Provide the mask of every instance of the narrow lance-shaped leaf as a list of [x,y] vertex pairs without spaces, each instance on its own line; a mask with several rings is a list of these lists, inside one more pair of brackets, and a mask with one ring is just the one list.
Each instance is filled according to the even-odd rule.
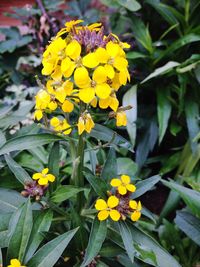
[[63,252],[77,231],[78,229],[77,227],[76,229],[69,231],[68,232],[61,235],[60,235],[54,239],[47,243],[38,250],[34,255],[28,262],[26,265],[29,267],[45,267],[43,266],[53,267],[57,261],[61,256]]
[[28,149],[54,142],[54,141],[63,140],[63,138],[62,137],[45,133],[47,134],[36,134],[24,136],[20,136],[9,140],[0,148],[0,155],[8,153],[14,151]]
[[102,178],[107,181],[111,178],[117,176],[117,165],[116,154],[115,149],[111,147],[108,154],[107,158],[105,162],[102,170],[101,177]]
[[87,246],[85,255],[83,263],[82,262],[81,267],[84,267],[88,265],[98,254],[104,241],[106,237],[107,229],[106,221],[99,221],[96,217],[93,223],[90,235],[89,240],[88,246]]
[[134,260],[135,250],[133,245],[133,241],[131,233],[126,223],[127,222],[119,222],[118,225],[120,233],[121,236],[127,253],[132,263]]
[[26,203],[21,207],[17,217],[13,217],[18,220],[12,223],[13,227],[12,228],[12,233],[9,242],[7,254],[7,259],[9,260],[13,258],[18,258],[22,263],[24,258],[25,253],[28,243],[32,228],[33,223],[32,220],[32,213],[30,199],[28,199]]
[[176,216],[175,221],[176,225],[190,238],[197,244],[200,246],[200,219],[196,217],[190,213],[185,211],[178,211]]
[[4,188],[0,188],[0,212],[5,212],[7,213],[16,211],[18,207],[26,201],[26,199],[25,198],[21,196],[21,194],[16,191]]
[[51,210],[46,210],[48,211],[44,211],[39,214],[34,221],[33,226],[29,240],[27,248],[27,250],[24,261],[26,263],[33,255],[37,249],[44,238],[44,236],[42,232],[47,232],[49,229],[50,228],[53,216],[53,214]]
[[157,91],[157,103],[158,101],[157,109],[159,128],[159,143],[161,143],[166,131],[167,127],[168,127],[168,123],[171,113],[172,108],[171,103],[169,100],[170,92],[171,91],[167,88],[163,89],[163,91],[160,87]]
[[14,161],[10,155],[6,155],[4,156],[9,168],[13,173],[15,176],[19,181],[20,182],[24,185],[25,184],[28,182],[32,182],[32,180],[28,173],[15,161]]

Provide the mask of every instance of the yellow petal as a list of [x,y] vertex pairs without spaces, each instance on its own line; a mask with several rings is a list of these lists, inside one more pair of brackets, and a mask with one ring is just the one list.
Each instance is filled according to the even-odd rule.
[[74,78],[75,82],[78,87],[83,88],[90,84],[90,81],[89,74],[86,68],[84,67],[80,67],[76,69],[74,73]]
[[96,57],[100,64],[101,63],[107,63],[107,62],[109,58],[109,56],[105,48],[99,47],[101,48],[99,48],[95,51]]
[[107,109],[110,104],[111,99],[110,98],[109,96],[108,98],[104,99],[99,99],[99,107],[102,109]]
[[117,112],[116,119],[116,125],[120,127],[121,126],[126,126],[127,125],[127,121],[126,114],[124,111],[119,111],[121,112]]
[[100,211],[103,210],[107,209],[108,206],[107,205],[106,201],[102,199],[99,199],[96,201],[95,208]]
[[38,121],[42,119],[43,115],[43,114],[41,110],[36,110],[34,113],[34,119],[37,119]]
[[66,51],[66,55],[67,55],[74,60],[80,56],[81,52],[81,45],[77,42],[79,41],[74,40],[73,41],[69,43],[69,44],[66,48],[65,53]]
[[62,74],[60,66],[57,66],[53,73],[51,74],[51,78],[56,81],[57,81],[61,80],[62,76]]
[[98,61],[95,53],[89,53],[89,54],[83,57],[82,62],[84,66],[90,68],[94,68],[98,66],[99,64],[99,62]]
[[90,115],[88,113],[85,125],[85,129],[87,133],[90,133],[92,129],[95,125]]
[[134,210],[136,210],[138,206],[137,202],[134,200],[130,200],[129,203],[129,207]]
[[90,103],[93,99],[95,96],[95,92],[93,88],[86,88],[84,89],[80,89],[79,93],[79,97],[82,101],[86,103]]
[[46,62],[47,63],[43,63],[43,67],[44,66],[42,70],[42,75],[50,75],[52,72],[54,68],[54,64]]
[[47,174],[46,177],[48,180],[48,181],[53,182],[55,181],[55,176],[51,174]]
[[135,185],[131,184],[127,184],[126,186],[127,190],[131,192],[135,192],[136,188]]
[[55,94],[55,98],[62,103],[63,103],[65,99],[67,94],[66,91],[62,85],[61,87],[57,88]]
[[51,101],[48,106],[49,109],[53,111],[56,110],[57,106],[57,103],[55,101]]
[[110,65],[108,64],[107,63],[104,67],[107,74],[107,77],[111,79],[113,79],[115,75],[115,73],[114,68]]
[[121,216],[119,212],[116,210],[110,210],[110,216],[113,221],[118,221],[119,220]]
[[69,101],[70,100],[65,100],[62,105],[62,109],[64,112],[68,112],[68,113],[72,112],[74,108],[74,104]]
[[10,261],[11,265],[13,265],[15,267],[20,267],[21,264],[19,260],[17,259],[13,259]]
[[112,185],[110,186],[117,187],[121,185],[121,180],[116,178],[113,178],[110,183]]
[[98,214],[98,218],[101,222],[102,221],[107,219],[109,215],[109,211],[105,210],[103,210],[99,212]]
[[112,110],[116,112],[118,108],[119,104],[119,102],[117,98],[115,97],[111,97],[110,100],[110,104],[109,105]]
[[132,221],[136,221],[140,219],[141,215],[141,212],[137,211],[134,211],[131,215],[131,219]]
[[96,106],[97,108],[97,98],[95,96],[92,101],[90,103],[91,106],[95,108]]
[[129,184],[130,182],[131,181],[129,176],[127,175],[123,175],[122,174],[121,179],[124,184]]
[[112,57],[116,57],[118,55],[120,50],[120,46],[118,44],[114,43],[111,41],[107,43],[106,48],[108,54]]
[[108,199],[107,204],[109,208],[113,208],[117,206],[119,203],[119,199],[115,196],[110,196]]
[[121,195],[125,195],[127,192],[127,190],[125,186],[121,185],[118,187],[118,191]]
[[85,129],[85,125],[84,121],[82,117],[80,117],[78,121],[78,125],[77,123],[78,129],[78,134],[81,135]]
[[102,66],[100,66],[96,68],[93,73],[93,79],[97,84],[101,84],[106,82],[107,78],[107,74],[105,68]]
[[124,71],[120,71],[119,74],[119,80],[120,84],[125,85],[126,85],[128,76],[130,78],[129,74],[127,70]]
[[41,173],[37,173],[33,174],[32,178],[35,180],[39,179],[43,176],[42,175]]
[[140,211],[142,210],[142,206],[140,201],[139,200],[137,210]]
[[108,98],[111,92],[111,89],[109,85],[105,83],[101,84],[100,84],[95,87],[95,91],[97,96],[101,99],[105,99]]
[[114,61],[114,64],[113,64],[116,69],[120,71],[122,71],[126,69],[128,65],[128,61],[123,57],[116,57]]
[[44,168],[42,171],[43,176],[44,175],[48,173],[49,171],[49,169],[48,168]]
[[41,185],[47,185],[48,184],[48,180],[45,176],[44,178],[40,178],[38,181],[38,184]]
[[53,117],[50,121],[50,125],[54,127],[57,127],[60,123],[59,119],[57,117]]

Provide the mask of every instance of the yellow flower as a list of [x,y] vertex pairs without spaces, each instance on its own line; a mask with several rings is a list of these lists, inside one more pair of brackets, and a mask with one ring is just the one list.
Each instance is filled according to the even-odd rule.
[[41,185],[48,185],[48,182],[54,182],[55,180],[55,176],[51,174],[48,174],[49,170],[48,168],[44,168],[41,173],[37,173],[33,174],[32,178],[35,180],[38,180],[38,184]]
[[7,266],[10,267],[25,267],[27,266],[22,266],[19,260],[17,259],[11,259],[10,263],[11,264]]
[[138,203],[134,200],[130,200],[129,203],[129,207],[133,210],[134,210],[132,214],[131,215],[131,219],[132,221],[136,221],[139,220],[140,216],[141,218],[141,214],[142,206],[140,200]]
[[43,114],[42,110],[38,109],[34,112],[34,119],[38,120],[38,121],[42,119],[43,115]]
[[53,77],[51,78],[59,79],[57,78],[61,78],[61,74],[60,67],[58,64],[60,60],[62,60],[65,55],[65,53],[66,41],[59,37],[58,39],[54,39],[49,45],[43,54],[43,58],[42,62],[43,66],[42,73],[44,75],[51,75],[52,73]]
[[60,102],[63,103],[65,101],[66,97],[71,95],[73,91],[73,83],[71,81],[67,80],[66,81],[62,83],[60,82],[56,82],[52,80],[49,80],[46,85],[48,93],[52,95],[56,99]]
[[117,189],[119,193],[119,194],[124,195],[128,192],[127,191],[131,192],[135,192],[136,188],[133,184],[130,183],[131,181],[129,176],[127,175],[123,175],[119,178],[121,179],[115,178],[113,178],[110,183],[112,187],[117,187]]
[[107,83],[107,74],[105,68],[102,66],[98,66],[94,71],[92,76],[92,80],[90,79],[89,74],[86,68],[82,67],[75,70],[74,77],[75,82],[79,88],[81,88],[79,92],[79,97],[82,101],[86,103],[90,103],[94,98],[96,94],[100,99],[104,99],[108,98],[111,92],[111,88],[110,87]]
[[110,216],[113,221],[117,221],[119,220],[121,216],[119,212],[115,209],[112,209],[116,207],[117,207],[119,203],[119,199],[115,196],[110,196],[107,201],[107,204],[106,201],[102,199],[98,199],[96,202],[95,207],[99,212],[98,215],[98,219],[101,221],[105,220]]
[[100,99],[99,102],[99,107],[102,109],[107,109],[109,107],[114,111],[116,112],[118,108],[119,104],[119,103],[118,99],[117,99],[115,94],[112,94],[112,95],[105,99]]
[[72,130],[70,125],[67,123],[66,119],[60,120],[56,117],[53,117],[50,122],[51,126],[53,127],[55,131],[60,132],[61,132],[66,135],[71,133],[71,129]]
[[44,90],[41,89],[37,94],[35,97],[36,101],[36,109],[46,109],[48,106],[51,100],[51,98],[49,94]]
[[80,24],[80,23],[84,21],[82,20],[72,20],[70,21],[65,23],[65,25],[66,27],[62,29],[58,32],[56,37],[58,38],[59,37],[65,33],[67,33],[71,31],[74,27],[75,26],[78,24]]
[[118,127],[122,126],[126,126],[127,124],[127,119],[125,111],[120,111],[116,113],[116,124]]
[[78,134],[81,135],[85,130],[88,133],[90,133],[92,129],[95,125],[90,114],[88,113],[84,113],[86,114],[81,114],[83,115],[79,117],[78,124],[77,123],[78,129]]

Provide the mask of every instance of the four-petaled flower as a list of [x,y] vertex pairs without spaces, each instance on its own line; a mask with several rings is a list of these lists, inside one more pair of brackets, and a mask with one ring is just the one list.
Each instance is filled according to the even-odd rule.
[[41,185],[48,185],[48,182],[54,182],[55,180],[55,176],[51,174],[48,174],[49,170],[48,168],[44,168],[41,173],[37,173],[33,174],[32,178],[35,180],[38,180],[38,184]]
[[10,263],[11,264],[7,266],[10,267],[25,267],[27,266],[22,266],[19,260],[17,259],[11,259]]
[[131,192],[135,192],[136,188],[133,184],[130,183],[131,181],[129,176],[127,175],[121,175],[120,179],[116,178],[113,178],[110,183],[112,187],[117,187],[117,189],[119,193],[119,194],[124,195],[128,192],[127,191]]
[[105,220],[110,216],[113,221],[117,221],[119,220],[121,216],[119,212],[115,209],[112,209],[117,207],[119,203],[119,199],[115,196],[110,196],[107,201],[106,203],[106,201],[102,199],[98,199],[96,202],[95,207],[99,212],[98,215],[98,219],[101,221]]
[[80,136],[85,130],[88,133],[90,133],[95,124],[94,123],[90,114],[89,113],[85,113],[84,115],[83,113],[81,117],[80,115],[78,122],[77,127],[78,125],[78,132]]
[[141,214],[142,206],[140,200],[138,203],[134,200],[130,200],[129,202],[129,206],[133,211],[133,213],[131,215],[131,219],[132,221],[136,221],[139,220],[140,216],[141,218]]

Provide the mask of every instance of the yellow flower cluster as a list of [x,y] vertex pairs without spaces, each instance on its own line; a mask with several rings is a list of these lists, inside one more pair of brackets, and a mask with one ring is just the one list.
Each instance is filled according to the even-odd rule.
[[49,170],[48,168],[44,168],[41,173],[37,173],[33,174],[32,178],[34,179],[32,180],[37,180],[38,184],[43,186],[44,185],[48,185],[49,182],[54,182],[55,180],[55,176],[51,174],[48,174]]
[[126,219],[126,216],[130,215],[131,220],[135,222],[136,221],[140,219],[141,215],[142,206],[140,201],[138,202],[134,200],[130,199],[131,195],[136,189],[135,185],[131,184],[131,181],[129,176],[127,175],[123,175],[119,178],[113,178],[110,183],[114,188],[117,188],[115,195],[111,195],[108,199],[106,203],[106,201],[102,199],[98,199],[96,202],[95,207],[99,212],[98,213],[98,219],[101,221],[106,220],[110,215],[110,217],[113,221],[117,221],[121,219],[124,220]]
[[6,267],[25,267],[27,266],[22,266],[19,260],[17,259],[11,259],[10,263],[11,264]]
[[[126,126],[126,113],[122,111],[118,112],[119,102],[116,97],[116,93],[120,87],[130,81],[130,76],[127,68],[128,63],[124,49],[131,47],[126,43],[122,43],[115,34],[104,35],[103,30],[100,23],[95,23],[88,26],[79,26],[78,24],[82,22],[81,20],[67,22],[65,26],[50,43],[43,54],[42,64],[43,64],[42,74],[49,77],[45,87],[41,89],[36,96],[35,117],[38,120],[42,119],[44,113],[50,113],[55,110],[58,110],[65,113],[71,113],[74,109],[76,103],[83,102],[87,106],[98,107],[104,109],[111,108],[116,115],[117,126]],[[84,131],[89,132],[95,126],[91,116],[87,110],[87,114],[81,114],[78,123],[78,131],[80,135]],[[53,123],[51,123],[55,130],[67,134],[71,133],[60,126],[60,122],[54,118]],[[67,124],[70,129],[70,124],[66,121],[62,124]]]

